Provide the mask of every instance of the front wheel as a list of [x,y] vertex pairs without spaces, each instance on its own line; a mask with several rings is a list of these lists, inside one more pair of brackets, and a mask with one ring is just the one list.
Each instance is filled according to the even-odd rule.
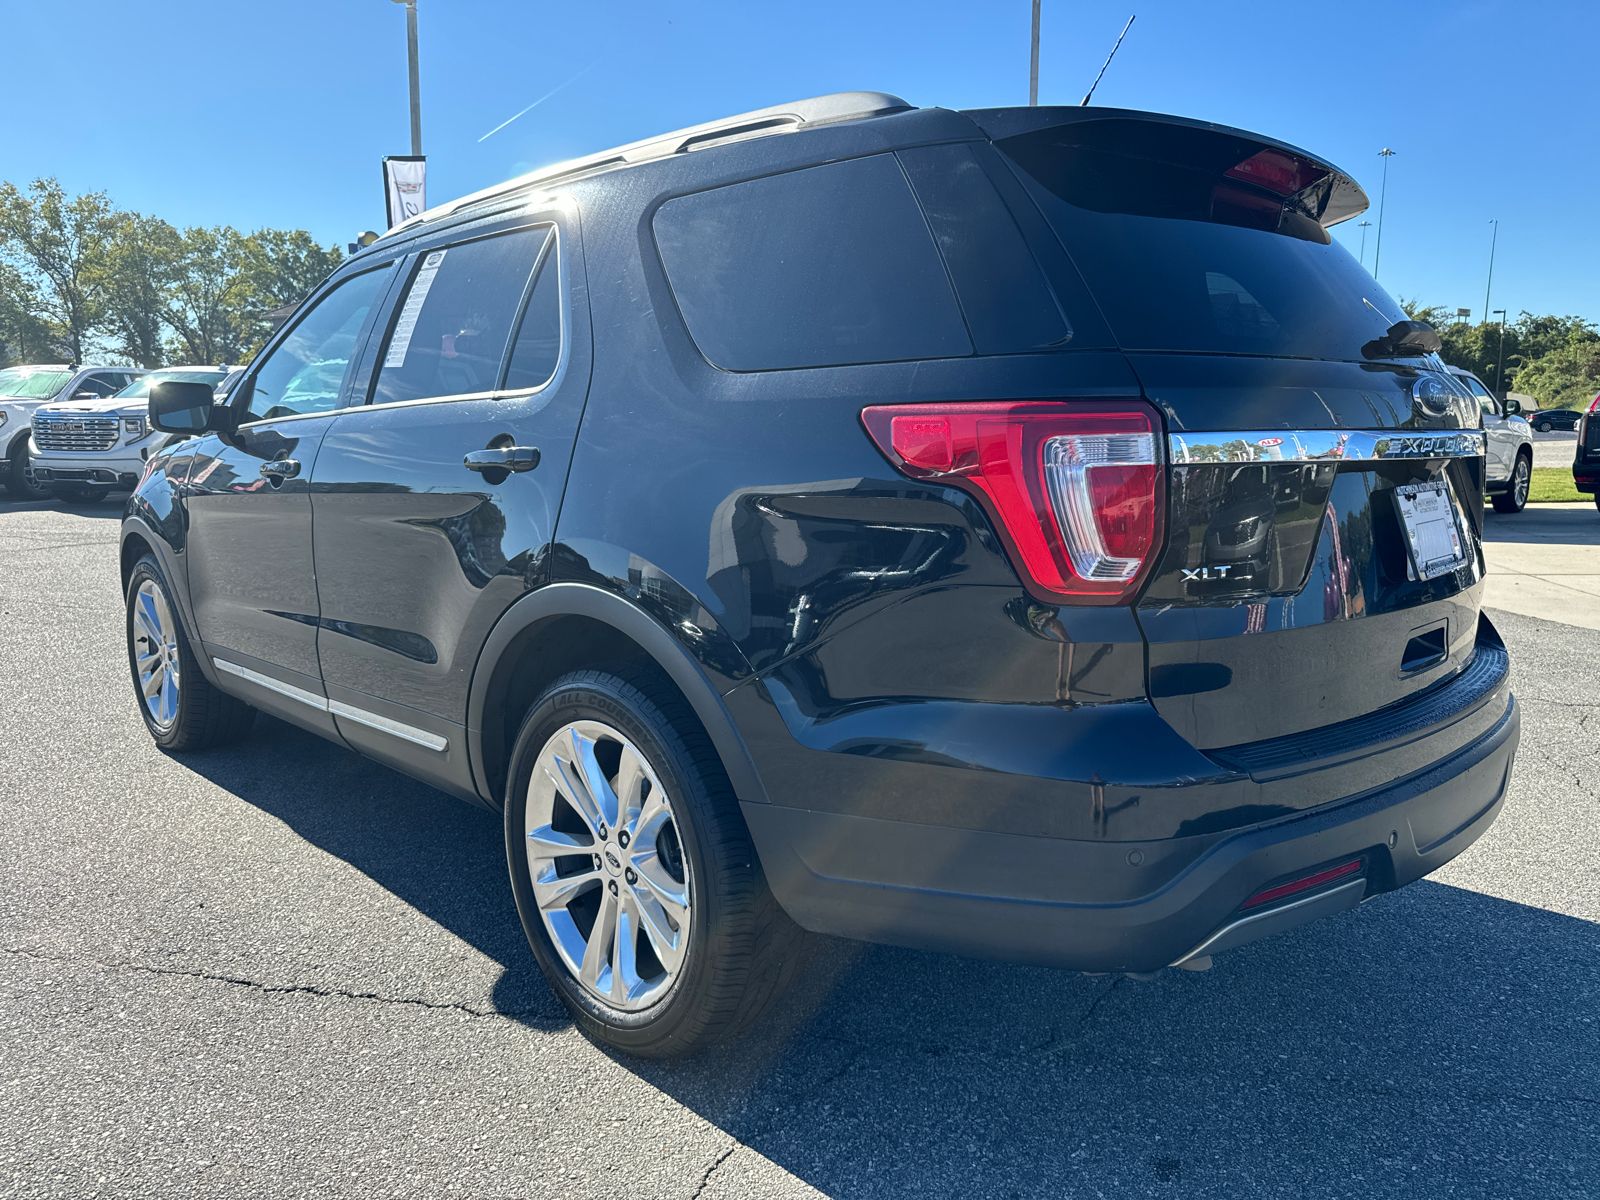
[[1534,425],[1534,429],[1540,432],[1550,432],[1552,428],[1552,424],[1548,422],[1541,422]]
[[778,906],[766,883],[722,764],[687,704],[652,664],[632,662],[574,672],[555,681],[531,707],[513,749],[505,810],[508,862],[519,915],[542,972],[587,1034],[628,1054],[652,1058],[679,1057],[741,1032],[763,1014],[793,977],[804,936]]
[[202,674],[178,620],[156,560],[148,554],[138,561],[130,576],[126,596],[126,630],[129,660],[134,688],[147,729],[161,749],[179,751],[200,749],[234,740],[248,732],[257,711],[244,702],[219,691]]
[[9,467],[7,481],[7,487],[12,496],[20,500],[42,501],[51,498],[52,493],[35,481],[30,466],[28,452],[29,437],[21,435],[11,448],[8,459]]
[[1513,514],[1522,512],[1528,500],[1531,481],[1531,463],[1528,456],[1519,453],[1508,488],[1493,497],[1493,506],[1498,513]]

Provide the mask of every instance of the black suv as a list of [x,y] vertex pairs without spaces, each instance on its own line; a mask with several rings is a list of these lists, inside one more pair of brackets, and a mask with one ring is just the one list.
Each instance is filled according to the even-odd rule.
[[1206,967],[1215,952],[1341,910],[1426,875],[1480,837],[1502,805],[1520,729],[1503,644],[1481,611],[1484,446],[1475,404],[1436,358],[1437,335],[1405,314],[1325,231],[1367,205],[1351,178],[1302,149],[1200,121],[1098,108],[915,109],[893,96],[855,92],[761,111],[561,165],[423,214],[344,264],[267,346],[224,405],[193,383],[158,387],[150,408],[161,429],[199,434],[152,460],[121,531],[130,662],[149,731],[172,751],[237,738],[262,709],[505,815],[510,879],[530,944],[551,983],[590,1034],[636,1055],[682,1054],[752,1023],[796,970],[803,930],[1099,973]]

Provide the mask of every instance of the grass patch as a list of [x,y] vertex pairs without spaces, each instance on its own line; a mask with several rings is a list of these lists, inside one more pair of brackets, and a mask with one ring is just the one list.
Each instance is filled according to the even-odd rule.
[[1576,491],[1571,468],[1533,468],[1529,498],[1529,502],[1577,502],[1592,503],[1594,496]]

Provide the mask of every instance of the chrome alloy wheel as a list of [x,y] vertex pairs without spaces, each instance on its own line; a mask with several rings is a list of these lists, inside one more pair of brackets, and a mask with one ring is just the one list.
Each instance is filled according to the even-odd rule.
[[1514,469],[1512,488],[1516,505],[1520,509],[1527,503],[1531,482],[1531,470],[1527,459],[1519,455]]
[[175,624],[168,601],[158,583],[147,578],[140,585],[135,597],[133,617],[133,653],[138,684],[153,723],[163,730],[170,728],[177,717],[180,691],[180,665]]
[[545,929],[566,968],[589,993],[613,1009],[638,1012],[665,995],[684,964],[692,920],[692,890],[671,799],[643,755],[620,732],[599,721],[578,721],[558,729],[542,747],[530,777],[525,819],[528,865],[534,899]]

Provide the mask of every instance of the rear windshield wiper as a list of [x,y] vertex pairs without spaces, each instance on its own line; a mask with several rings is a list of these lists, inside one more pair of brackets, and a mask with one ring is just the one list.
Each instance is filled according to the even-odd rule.
[[1363,355],[1368,358],[1420,357],[1439,352],[1442,348],[1442,341],[1435,328],[1425,321],[1403,320],[1393,324],[1384,335],[1365,344],[1362,348]]

